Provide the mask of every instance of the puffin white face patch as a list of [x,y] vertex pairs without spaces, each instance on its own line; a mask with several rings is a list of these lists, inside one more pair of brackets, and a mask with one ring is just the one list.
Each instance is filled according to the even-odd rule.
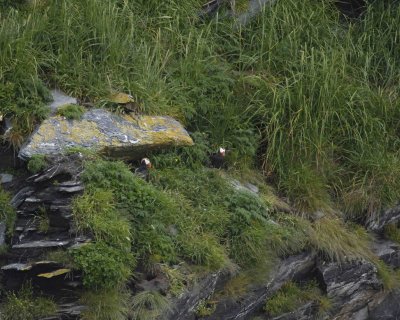
[[146,166],[150,165],[151,163],[149,159],[147,158],[143,158],[141,162],[143,163],[144,162]]
[[225,155],[225,151],[227,151],[223,148],[221,147],[219,148],[219,152],[221,155]]

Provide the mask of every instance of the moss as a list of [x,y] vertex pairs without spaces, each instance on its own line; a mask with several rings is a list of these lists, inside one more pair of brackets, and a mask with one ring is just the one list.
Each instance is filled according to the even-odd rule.
[[44,155],[33,155],[31,159],[29,161],[27,165],[28,170],[32,173],[37,173],[42,170],[46,168],[47,166],[46,156]]
[[69,120],[80,120],[85,112],[85,108],[79,105],[71,104],[70,105],[66,105],[61,107],[57,110],[57,114]]

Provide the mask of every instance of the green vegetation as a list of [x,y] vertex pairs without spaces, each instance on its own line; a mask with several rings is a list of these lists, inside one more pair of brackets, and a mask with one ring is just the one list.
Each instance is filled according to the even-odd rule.
[[41,207],[37,216],[36,216],[38,231],[42,233],[47,233],[50,227],[50,221],[47,213],[45,208],[43,207]]
[[51,300],[45,297],[38,297],[33,295],[32,288],[30,284],[25,284],[19,292],[15,293],[8,293],[4,303],[1,307],[0,312],[1,319],[8,320],[33,320],[44,317],[53,316],[56,314],[56,304]]
[[16,213],[14,209],[10,204],[11,198],[9,194],[3,190],[1,186],[0,187],[0,221],[4,221],[6,225],[7,235],[10,236],[13,234],[14,230],[14,226],[16,218]]
[[216,309],[216,303],[215,301],[205,300],[201,300],[197,306],[196,313],[197,316],[200,317],[206,317],[212,315]]
[[326,312],[330,309],[330,304],[326,297],[323,296],[320,289],[315,281],[310,281],[310,282],[301,286],[293,282],[288,282],[270,298],[266,302],[264,310],[271,316],[277,316],[281,314],[291,312],[302,306],[304,303],[313,301],[318,304],[320,308],[320,312]]
[[44,155],[33,155],[29,161],[27,165],[28,170],[32,173],[37,173],[42,170],[46,168],[47,166],[46,156]]
[[126,320],[129,313],[130,303],[130,295],[127,291],[114,288],[109,289],[97,291],[88,291],[83,294],[80,300],[81,303],[88,307],[81,316],[82,320]]
[[400,228],[399,228],[397,223],[393,223],[391,224],[387,224],[389,225],[385,226],[384,233],[385,237],[395,242],[400,244]]
[[[286,193],[301,213],[339,208],[352,217],[375,211],[381,207],[390,205],[399,198],[399,187],[398,122],[399,89],[395,82],[399,75],[398,42],[400,11],[396,5],[376,1],[370,4],[362,20],[344,21],[330,1],[304,1],[282,0],[267,9],[246,26],[234,30],[231,19],[218,17],[201,21],[195,17],[202,1],[132,2],[115,0],[82,2],[74,1],[43,2],[26,10],[7,8],[7,1],[1,16],[0,40],[4,49],[0,56],[0,104],[5,107],[3,111],[15,124],[7,139],[17,147],[36,123],[46,116],[44,105],[49,96],[43,84],[55,85],[76,96],[101,103],[113,91],[132,93],[136,100],[143,101],[144,112],[173,115],[180,119],[194,132],[201,132],[212,149],[221,144],[231,149],[231,163],[239,167],[259,163],[281,192]],[[240,11],[247,6],[245,0],[238,7]]]
[[61,107],[57,110],[57,114],[66,118],[70,120],[77,120],[81,119],[81,118],[85,112],[85,108],[79,105],[75,105],[71,104],[72,105],[66,105]]
[[153,291],[143,291],[139,293],[132,297],[130,307],[132,311],[131,316],[133,320],[154,320],[156,319],[170,309],[170,305],[168,300],[163,296],[157,292]]
[[[12,127],[2,138],[17,150],[37,124],[48,116],[49,87],[58,87],[84,101],[89,101],[100,107],[107,107],[107,98],[111,92],[125,92],[132,95],[144,113],[170,115],[183,122],[191,133],[196,145],[151,156],[156,169],[148,184],[136,177],[124,163],[105,161],[91,154],[82,177],[86,186],[85,193],[73,201],[75,225],[78,232],[93,234],[93,242],[58,256],[82,271],[86,288],[94,290],[99,298],[87,297],[87,304],[93,304],[86,318],[108,317],[104,306],[115,301],[113,296],[101,306],[103,291],[116,287],[123,288],[137,269],[152,274],[161,265],[170,282],[170,295],[178,295],[185,281],[173,266],[186,262],[193,273],[240,266],[242,274],[225,290],[232,295],[241,295],[240,285],[249,285],[249,272],[258,268],[264,270],[277,258],[313,249],[326,258],[340,262],[362,258],[375,262],[388,289],[394,287],[390,282],[396,276],[379,264],[370,250],[368,233],[352,223],[363,221],[365,217],[395,203],[400,197],[399,131],[400,89],[398,82],[400,75],[400,6],[382,1],[370,1],[362,19],[344,20],[331,1],[317,0],[280,0],[269,6],[246,26],[235,28],[233,20],[222,13],[211,18],[199,19],[197,15],[204,0],[173,1],[72,0],[36,1],[27,9],[23,1],[0,0],[0,59],[0,98],[1,114],[11,119]],[[143,292],[135,296],[133,304],[151,318],[166,308],[165,297],[156,292]],[[206,169],[209,154],[222,145],[227,148],[228,173]],[[7,194],[0,190],[0,212],[11,235],[15,216]],[[230,180],[241,176],[245,182],[257,170],[255,182],[260,190],[260,196],[232,187]],[[70,105],[59,110],[59,114],[70,119],[79,119],[84,110],[79,106]],[[44,157],[37,156],[29,162],[28,169],[35,174],[47,165]],[[277,300],[297,301],[286,295],[299,293],[294,285]],[[399,237],[397,227],[386,228],[386,236],[396,241]],[[271,184],[287,201],[279,201],[264,182]],[[245,10],[247,2],[240,0],[237,6],[238,13]],[[42,230],[47,228],[46,221],[39,220]],[[279,208],[288,211],[299,215],[278,212]],[[272,311],[281,309],[278,301]],[[144,317],[138,310],[136,318]]]

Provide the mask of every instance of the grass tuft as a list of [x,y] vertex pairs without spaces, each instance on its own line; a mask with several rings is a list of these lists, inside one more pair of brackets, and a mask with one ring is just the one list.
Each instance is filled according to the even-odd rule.
[[38,297],[33,295],[32,288],[30,284],[25,284],[19,292],[15,293],[8,293],[4,303],[1,307],[0,311],[1,319],[8,320],[34,320],[40,318],[47,317],[55,315],[57,310],[56,305],[51,299],[44,297]]
[[66,105],[61,107],[57,110],[57,114],[69,120],[80,120],[85,112],[85,108],[79,105],[75,105],[71,104],[72,105]]

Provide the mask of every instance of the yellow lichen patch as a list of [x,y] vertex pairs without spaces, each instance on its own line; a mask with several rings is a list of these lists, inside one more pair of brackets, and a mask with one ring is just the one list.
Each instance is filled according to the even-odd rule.
[[64,268],[63,269],[59,269],[49,273],[44,273],[36,275],[39,277],[50,278],[68,273],[72,270]]
[[103,145],[107,143],[104,136],[99,129],[97,124],[94,122],[85,120],[79,121],[79,125],[71,125],[69,132],[69,140],[70,140],[76,143],[85,143],[92,140],[96,139],[97,143],[95,143],[99,146]]
[[131,95],[124,93],[112,93],[108,98],[109,101],[115,103],[122,104],[126,104],[134,101],[133,97]]

